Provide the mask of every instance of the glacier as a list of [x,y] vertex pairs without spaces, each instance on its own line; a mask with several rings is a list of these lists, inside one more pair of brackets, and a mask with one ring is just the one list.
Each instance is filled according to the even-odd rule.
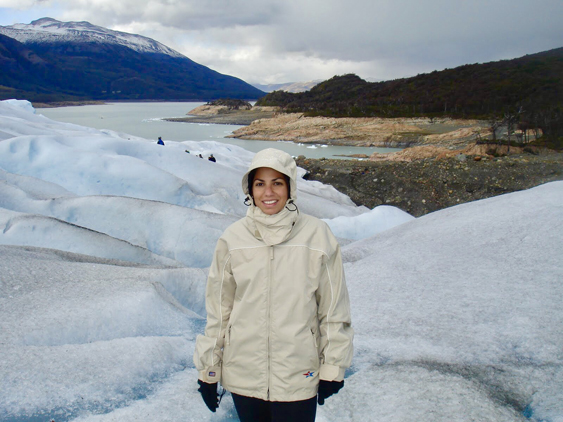
[[[151,140],[52,121],[40,115],[27,101],[0,101],[0,357],[0,421],[135,421],[143,419],[162,421],[237,421],[232,402],[227,394],[216,414],[209,413],[197,391],[197,372],[191,360],[196,335],[203,331],[205,282],[215,242],[226,227],[245,214],[240,180],[253,153],[217,142],[168,142],[164,149]],[[341,241],[355,332],[355,355],[343,389],[318,408],[317,421],[563,421],[563,266],[560,259],[563,247],[563,182],[553,182],[531,189],[448,208],[416,219],[393,207],[360,208],[330,186],[299,179],[296,201],[301,211],[325,220]],[[217,164],[196,157],[211,150],[217,158]]]

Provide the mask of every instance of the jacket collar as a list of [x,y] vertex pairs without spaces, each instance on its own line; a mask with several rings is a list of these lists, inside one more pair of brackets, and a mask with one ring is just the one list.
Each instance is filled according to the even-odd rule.
[[291,211],[284,207],[279,213],[272,215],[268,215],[262,212],[259,207],[251,205],[247,211],[246,218],[250,226],[251,231],[257,239],[261,239],[269,246],[276,245],[284,242],[289,238],[294,225],[299,215],[297,211]]

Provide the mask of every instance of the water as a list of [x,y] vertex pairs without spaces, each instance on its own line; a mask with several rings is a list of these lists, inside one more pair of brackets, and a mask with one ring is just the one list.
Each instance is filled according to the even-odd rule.
[[374,152],[391,152],[401,150],[396,148],[388,148],[337,146],[330,146],[318,144],[297,144],[290,142],[277,142],[235,139],[224,137],[243,126],[233,125],[201,124],[163,121],[162,118],[185,117],[188,112],[196,107],[205,104],[201,102],[153,102],[131,103],[123,102],[100,105],[93,105],[53,108],[45,108],[37,109],[37,113],[54,120],[99,129],[107,129],[137,136],[147,139],[157,140],[159,136],[165,141],[196,141],[211,140],[239,146],[249,151],[256,152],[265,148],[275,147],[285,151],[294,156],[304,155],[309,158],[347,158],[341,156],[356,154],[364,154],[368,155]]

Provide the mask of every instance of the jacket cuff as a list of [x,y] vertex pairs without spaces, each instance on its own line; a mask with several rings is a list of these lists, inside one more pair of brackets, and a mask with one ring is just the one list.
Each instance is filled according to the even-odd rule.
[[342,368],[338,366],[330,365],[326,364],[322,364],[320,368],[320,372],[319,377],[321,380],[330,381],[343,381],[346,368]]
[[202,381],[210,384],[219,382],[221,379],[221,367],[219,366],[214,366],[216,367],[211,367],[199,372],[199,379]]

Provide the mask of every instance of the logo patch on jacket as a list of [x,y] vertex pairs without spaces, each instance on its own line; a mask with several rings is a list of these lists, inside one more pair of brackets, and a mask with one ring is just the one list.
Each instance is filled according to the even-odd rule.
[[314,373],[315,372],[309,371],[307,373],[303,374],[306,378],[313,377]]
[[211,372],[213,371],[209,372],[209,376],[211,377],[215,377],[216,376],[216,372]]

